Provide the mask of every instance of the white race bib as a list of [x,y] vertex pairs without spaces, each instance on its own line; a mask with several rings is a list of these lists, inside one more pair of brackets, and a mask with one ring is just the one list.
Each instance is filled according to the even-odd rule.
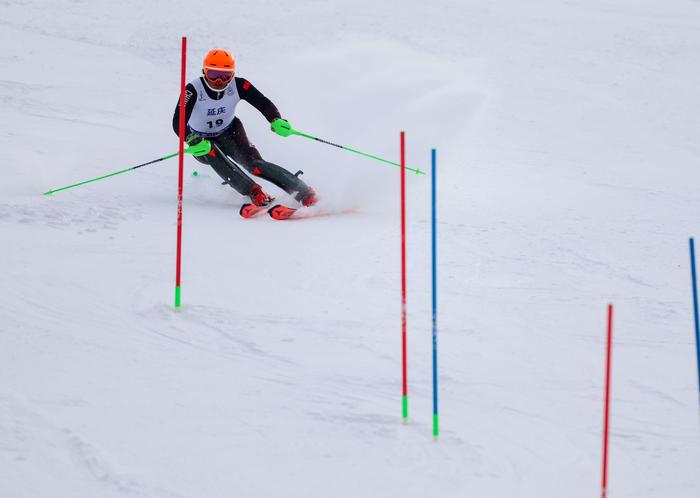
[[195,87],[197,94],[197,100],[187,124],[191,129],[204,137],[211,137],[219,135],[223,131],[232,123],[235,116],[235,110],[240,99],[234,79],[224,91],[224,96],[219,100],[214,100],[210,98],[206,91],[204,82],[200,77],[190,83]]

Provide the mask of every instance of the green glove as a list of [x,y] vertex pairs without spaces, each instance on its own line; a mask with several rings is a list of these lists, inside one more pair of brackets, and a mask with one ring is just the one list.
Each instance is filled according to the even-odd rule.
[[277,118],[271,123],[271,127],[272,131],[283,137],[287,137],[292,134],[293,134],[293,130],[290,124],[287,120],[281,118]]
[[207,155],[211,150],[211,145],[210,141],[203,139],[202,140],[200,136],[200,140],[196,143],[188,146],[185,152],[192,155],[197,157]]

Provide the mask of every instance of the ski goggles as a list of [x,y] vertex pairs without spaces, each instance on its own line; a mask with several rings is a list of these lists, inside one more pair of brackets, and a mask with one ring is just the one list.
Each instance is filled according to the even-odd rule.
[[209,69],[205,67],[204,73],[206,78],[211,81],[214,81],[218,79],[222,80],[224,82],[228,82],[233,78],[234,72],[229,70]]

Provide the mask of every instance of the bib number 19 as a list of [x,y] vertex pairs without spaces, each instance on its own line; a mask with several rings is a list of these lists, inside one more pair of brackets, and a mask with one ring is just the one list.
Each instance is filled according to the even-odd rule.
[[214,122],[211,121],[207,121],[207,123],[210,129],[214,127],[215,126],[221,126],[223,123],[223,119],[218,119]]

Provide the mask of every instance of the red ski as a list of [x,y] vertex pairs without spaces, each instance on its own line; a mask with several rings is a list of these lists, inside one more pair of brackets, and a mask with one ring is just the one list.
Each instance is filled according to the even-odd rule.
[[290,218],[298,209],[288,207],[280,204],[274,205],[273,207],[269,207],[269,205],[263,206],[257,206],[251,203],[246,203],[241,206],[239,213],[243,218],[252,218],[265,211],[274,219],[279,220],[285,220]]
[[278,204],[270,208],[267,212],[272,218],[276,220],[286,220],[293,216],[297,209],[288,207],[280,204]]
[[[286,220],[292,217],[298,210],[298,208],[292,208],[281,204],[277,204],[269,208],[267,206],[257,206],[251,203],[246,203],[241,206],[240,215],[245,218],[252,218],[264,210],[275,220]],[[300,200],[303,206],[309,207],[314,205],[318,200],[318,198],[313,190],[310,188],[305,197]],[[272,201],[275,199],[268,196],[268,201]]]
[[251,218],[264,211],[269,208],[266,206],[257,206],[251,203],[246,203],[241,206],[239,213],[242,217],[247,218]]

